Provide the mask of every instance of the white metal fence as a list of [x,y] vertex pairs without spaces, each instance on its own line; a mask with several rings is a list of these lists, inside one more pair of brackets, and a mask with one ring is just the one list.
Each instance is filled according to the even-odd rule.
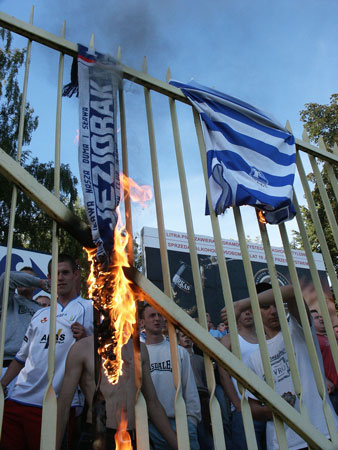
[[[130,108],[140,108],[140,122],[136,129],[139,145],[146,171],[151,167],[164,287],[163,293],[139,272],[131,268],[127,274],[143,292],[146,299],[168,319],[175,385],[178,391],[176,399],[176,418],[179,449],[189,449],[185,407],[180,390],[180,384],[175,327],[185,331],[203,351],[209,392],[213,436],[216,450],[225,448],[221,412],[215,393],[216,385],[212,360],[226,369],[247,389],[253,392],[272,409],[280,448],[288,448],[283,423],[289,424],[314,449],[338,449],[338,438],[326,399],[326,387],[321,373],[303,300],[301,288],[290,248],[290,234],[284,224],[279,225],[280,238],[284,248],[314,374],[330,433],[330,440],[321,434],[309,420],[302,404],[298,413],[273,390],[274,383],[246,240],[246,225],[242,215],[256,221],[253,209],[251,217],[243,208],[234,207],[228,215],[233,222],[238,236],[260,349],[264,365],[266,384],[240,362],[240,351],[230,283],[222,246],[220,220],[212,212],[210,217],[225,304],[228,312],[231,341],[233,353],[229,352],[208,333],[203,291],[194,236],[195,217],[190,200],[191,186],[185,153],[187,146],[198,148],[207,196],[210,203],[210,196],[206,166],[206,155],[199,116],[191,109],[181,91],[165,82],[155,79],[148,74],[145,60],[141,71],[122,65],[123,78],[131,83],[136,94],[133,99],[121,89],[119,95],[121,149],[124,174],[129,175],[128,147],[133,139],[133,124],[127,122]],[[58,254],[57,226],[63,227],[85,246],[91,245],[89,228],[59,201],[61,130],[62,91],[64,59],[77,54],[77,45],[65,39],[65,26],[60,37],[33,26],[33,17],[27,24],[0,12],[0,25],[28,39],[18,142],[18,152],[16,162],[0,148],[0,173],[13,183],[12,205],[8,235],[5,292],[8,288],[16,204],[17,189],[21,189],[54,219],[52,249],[53,256]],[[32,45],[37,42],[59,53],[58,78],[56,90],[55,155],[55,181],[53,194],[42,186],[19,165]],[[178,175],[179,184],[176,191],[181,193],[179,213],[183,213],[187,231],[199,322],[198,324],[173,302],[165,232],[167,212],[165,199],[171,194],[168,185],[162,186],[163,154],[172,150],[173,167],[166,170]],[[338,284],[335,270],[306,175],[309,166],[314,173],[337,246],[338,242],[337,223],[319,169],[324,161],[337,202],[338,195],[337,182],[333,169],[338,163],[338,147],[328,151],[321,140],[319,147],[312,146],[305,134],[302,140],[296,138],[297,156],[297,179],[300,195],[305,194],[314,224],[334,296],[338,299]],[[295,389],[298,396],[302,399],[302,385],[288,327],[271,249],[268,228],[257,222],[267,261]],[[294,201],[297,211],[297,222],[334,359],[338,370],[338,350],[327,303],[313,258],[312,252],[295,193]],[[53,377],[55,343],[51,339],[49,350],[49,384],[46,392],[43,409],[41,449],[55,448],[56,398],[51,383]],[[136,425],[138,449],[149,449],[149,443],[142,437],[147,424],[143,396],[139,394],[136,405]],[[257,449],[251,412],[247,399],[243,396],[241,403],[248,449]],[[4,352],[4,337],[6,322],[7,296],[3,298],[0,356],[1,365]],[[55,335],[56,295],[56,283],[52,284],[51,335]],[[132,206],[125,202],[126,228],[132,234],[134,219]],[[157,127],[157,111],[162,111],[168,101],[168,117],[160,122],[160,131]],[[0,389],[0,408],[2,417],[4,398]],[[57,264],[52,266],[52,278],[56,280]],[[191,142],[191,129],[195,129],[195,136]],[[144,90],[144,103],[138,94]],[[170,145],[165,142],[171,132]],[[150,156],[145,154],[148,146]],[[140,373],[136,383],[140,384]]]

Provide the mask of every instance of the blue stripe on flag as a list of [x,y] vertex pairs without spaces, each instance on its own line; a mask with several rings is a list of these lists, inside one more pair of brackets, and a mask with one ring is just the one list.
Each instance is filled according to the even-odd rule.
[[179,87],[201,116],[207,153],[207,167],[213,208],[217,214],[222,213],[229,206],[248,204],[264,210],[268,223],[280,223],[294,217],[295,211],[292,202],[296,155],[293,135],[268,114],[240,100],[209,88],[201,86],[194,82],[189,85],[174,81],[169,81],[172,85]]
[[[198,90],[199,92],[203,92],[207,94],[212,94],[219,98],[233,103],[237,105],[262,116],[269,120],[270,120],[269,116],[262,111],[251,105],[241,100],[221,92],[214,90],[215,89],[205,87],[193,81],[189,84],[185,84],[171,79],[170,84],[175,86],[179,88],[184,92],[185,87],[190,96],[193,96],[194,90]],[[196,94],[196,101],[202,102],[205,100],[202,100],[203,96]]]
[[[250,117],[242,114],[239,112],[225,105],[221,105],[214,102],[207,101],[203,103],[209,106],[212,111],[225,115],[232,118],[237,121],[257,129],[269,135],[277,137],[286,140],[290,145],[294,145],[294,139],[293,135],[289,133],[285,133],[284,131],[267,126],[256,121]],[[210,115],[207,113],[203,113],[203,115]]]
[[215,123],[213,122],[203,114],[202,118],[210,130],[222,133],[225,139],[224,141],[225,147],[223,150],[227,150],[227,141],[232,144],[239,146],[246,147],[249,149],[261,154],[281,165],[288,166],[295,163],[296,159],[296,154],[289,155],[282,153],[274,146],[256,139],[244,134],[237,132],[225,123]]
[[[252,168],[245,160],[238,155],[232,152],[226,151],[212,151],[212,150],[207,153],[207,160],[208,174],[212,173],[212,165],[216,160],[223,163],[225,167],[231,171],[240,171],[250,175]],[[261,171],[262,177],[263,175],[269,185],[269,186],[278,187],[289,185],[292,186],[294,182],[294,174],[290,174],[286,176],[282,176],[274,175],[268,173],[264,171]]]

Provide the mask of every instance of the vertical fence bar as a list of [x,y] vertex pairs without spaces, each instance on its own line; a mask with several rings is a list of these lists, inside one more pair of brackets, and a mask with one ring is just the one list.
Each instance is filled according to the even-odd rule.
[[[156,147],[150,92],[148,88],[144,88],[150,150],[156,209],[160,245],[160,249],[164,288],[164,292],[168,297],[172,298],[169,266],[166,242],[164,221],[161,194],[159,176]],[[189,440],[187,418],[186,413],[186,409],[182,394],[177,343],[175,327],[168,321],[168,327],[170,342],[170,346],[174,384],[176,389],[175,406],[175,414],[178,445],[180,450],[190,449]],[[144,59],[143,66],[143,72],[147,74],[147,66],[146,59]]]
[[[329,179],[334,193],[337,201],[338,201],[338,189],[337,178],[334,172],[333,165],[325,161],[324,166],[325,170],[326,168],[327,174]],[[307,142],[305,143],[310,143],[310,139],[307,132],[305,128],[304,129],[302,135],[303,141]],[[325,150],[326,150],[326,146],[324,140],[322,136],[320,136],[318,142],[319,147]],[[331,152],[338,156],[338,148],[337,143],[334,143],[334,145]]]
[[[125,218],[126,224],[126,229],[130,237],[128,241],[127,247],[128,259],[131,266],[133,263],[133,238],[132,221],[131,202],[130,195],[127,195],[130,189],[129,178],[128,150],[127,143],[126,119],[125,112],[124,92],[123,88],[123,84],[120,85],[119,92],[120,120],[121,136],[121,140],[122,162],[123,172],[127,178],[126,183],[126,188],[123,186],[124,192]],[[121,61],[121,48],[119,48],[118,53],[118,60]]]
[[[234,319],[234,315],[231,292],[222,245],[221,237],[217,217],[211,212],[211,220],[215,241],[216,251],[219,263],[220,272],[223,292],[226,304],[228,309],[229,317],[233,323],[229,323],[233,350],[240,358],[240,352],[237,335],[237,328]],[[149,135],[153,166],[153,178],[156,179],[155,196],[157,191],[156,205],[159,227],[159,231],[161,246],[161,251],[162,265],[164,273],[164,284],[167,295],[171,296],[169,267],[167,256],[164,225],[158,171],[157,164],[155,140],[151,114],[151,120],[148,119],[148,125],[152,130]],[[303,167],[298,154],[297,159],[297,164],[300,175],[309,204],[309,206],[316,228],[324,258],[336,297],[338,293],[338,285],[334,269],[328,250],[324,234],[319,221]],[[8,299],[9,273],[11,262],[11,255],[13,240],[13,233],[15,218],[15,212],[17,193],[15,185],[13,190],[8,239],[5,284],[2,315],[0,357],[2,362],[4,349],[5,325]],[[319,292],[318,299],[323,315],[325,324],[334,355],[337,361],[337,349],[334,340],[334,336],[329,317],[324,296],[322,292],[318,275],[314,275],[316,272],[314,261],[309,256],[311,249],[306,235],[306,231],[303,223],[297,218],[302,224],[299,228],[303,240],[304,246],[309,262],[311,273],[317,293]],[[31,41],[28,41],[27,49],[25,77],[22,102],[21,107],[17,159],[20,160],[21,156],[22,141],[24,121],[24,112],[26,100],[26,90],[29,70],[30,50]],[[52,277],[54,281],[52,288],[52,310],[56,303],[56,286],[57,262],[55,258],[58,252],[57,241],[57,227],[55,223],[53,225],[53,258]],[[50,394],[46,390],[46,403],[44,400],[44,411],[45,417],[43,421],[42,431],[44,435],[47,428],[47,415],[50,406],[50,414],[54,416],[55,406],[55,398]],[[306,330],[309,326],[306,321],[305,314],[305,309],[302,302],[299,284],[297,274],[293,273],[293,281],[297,291],[297,303],[301,313],[304,324]],[[199,121],[198,115],[194,113],[195,124],[199,142],[200,150],[204,150],[202,161],[204,169],[204,176],[206,176],[205,163],[205,150],[200,142],[202,134]],[[314,371],[318,377],[319,389],[324,400],[324,411],[325,409],[325,387],[319,376],[320,371],[317,358],[313,355],[314,361]],[[336,199],[338,196],[338,191],[336,179],[332,165],[326,164],[328,174]],[[285,251],[288,253],[287,258],[288,262],[292,267],[293,263],[288,243],[288,239],[285,228],[281,227],[281,233]],[[337,438],[336,433],[329,424],[331,434],[333,437],[333,442],[328,444],[327,448],[332,448],[337,446]],[[49,366],[48,373],[49,379],[53,377],[53,373],[54,357],[49,358]],[[54,433],[48,435],[51,444],[43,444],[41,448],[53,448],[54,437]],[[254,305],[256,295],[250,286],[252,276],[248,276],[249,291]],[[308,329],[306,332],[310,342],[308,345],[311,354],[314,345]],[[0,392],[0,420],[2,420],[3,394]],[[55,169],[55,191],[57,193],[59,180],[57,173],[57,169]],[[59,147],[60,130],[56,132],[56,139],[55,148]],[[329,212],[330,222],[334,224],[333,228],[336,227],[333,214]],[[172,343],[172,352],[175,353],[176,343],[175,338],[171,338],[171,344],[175,339],[175,345]],[[245,242],[244,232],[239,239],[243,246]],[[251,434],[247,432],[248,426],[246,425],[247,419],[244,422],[247,438]],[[149,99],[150,115],[151,113],[151,108],[149,88],[144,90],[148,92]],[[171,337],[174,336],[174,328],[170,325],[170,331]],[[54,333],[52,327],[50,331],[52,337],[55,332],[55,315],[54,318]],[[57,109],[57,118],[61,111],[61,102]],[[252,422],[252,416],[247,410],[248,420]],[[50,423],[54,424],[54,419],[48,423],[48,430],[50,430]],[[55,161],[55,166],[59,165],[56,154]],[[210,194],[207,186],[207,194],[210,201]],[[33,11],[32,9],[31,20],[31,24],[33,20]],[[337,153],[337,148],[336,144],[333,151]],[[282,322],[285,315],[280,314]],[[318,174],[317,169],[313,168],[315,174]],[[314,157],[310,156],[310,160],[315,161]],[[243,258],[248,262],[248,255]],[[187,235],[193,236],[193,231]],[[266,235],[266,244],[269,244]],[[294,266],[291,270],[295,273]],[[277,284],[275,279],[272,284]],[[177,356],[172,359],[177,361],[177,360]],[[319,189],[323,192],[323,186]],[[46,436],[42,439],[48,440]],[[205,321],[205,316],[201,321]],[[323,198],[324,204],[327,203]],[[147,114],[149,109],[147,105]],[[321,196],[325,198],[325,194]],[[271,273],[275,273],[273,269]],[[58,123],[56,127],[58,130]],[[182,433],[181,442],[183,438]],[[255,447],[251,446],[250,449]]]
[[291,337],[290,334],[284,306],[279,285],[276,269],[270,244],[269,237],[267,232],[266,225],[259,221],[257,213],[258,222],[268,268],[275,300],[276,307],[283,335],[284,342],[286,350],[291,371],[292,379],[295,391],[295,393],[299,399],[300,412],[307,414],[306,408],[302,400],[302,386],[298,369]]
[[329,341],[335,365],[337,371],[338,373],[338,349],[336,340],[332,325],[331,319],[329,313],[327,306],[326,300],[323,291],[322,286],[312,253],[311,247],[309,242],[304,224],[302,220],[301,214],[297,198],[295,192],[293,198],[293,203],[297,212],[296,217],[298,225],[299,230],[302,238],[304,248],[309,265],[312,279],[315,289],[317,296],[318,301]]
[[330,408],[326,400],[326,388],[319,363],[307,313],[302,294],[295,265],[292,256],[285,225],[283,222],[279,227],[290,275],[295,295],[298,310],[300,317],[301,324],[304,334],[307,347],[318,391],[319,394],[323,401],[323,409],[331,439],[335,442],[338,438],[337,433]]
[[[168,97],[174,138],[177,164],[180,182],[182,199],[188,236],[189,247],[195,293],[199,319],[201,324],[207,329],[206,315],[203,291],[200,273],[193,226],[187,183],[182,152],[175,101],[170,97]],[[224,434],[220,432],[223,428],[221,413],[219,404],[215,396],[216,385],[213,366],[210,358],[204,354],[205,367],[210,397],[210,413],[212,421],[212,426],[215,448],[216,450],[225,448]],[[171,77],[170,70],[168,70],[167,77],[167,82]]]
[[[0,368],[2,373],[5,339],[6,323],[8,304],[8,299],[10,276],[11,261],[13,242],[13,233],[15,221],[15,214],[17,202],[17,186],[13,184],[12,193],[10,214],[8,231],[7,246],[5,273],[1,314],[0,347]],[[27,93],[28,81],[31,56],[31,49],[32,41],[28,39],[27,44],[23,87],[22,98],[20,108],[20,113],[18,135],[18,143],[16,160],[20,165],[22,151],[25,117],[25,113]],[[3,417],[4,401],[3,389],[0,389],[0,436],[1,433]],[[30,15],[30,24],[33,24],[34,11],[34,7],[32,7]]]
[[[334,172],[333,166],[330,164],[326,162],[325,161],[324,167],[326,168],[329,179],[335,196],[336,201],[338,201],[338,187],[337,178]],[[333,147],[333,153],[337,155],[338,155],[338,145],[335,143]]]
[[[310,155],[309,154],[309,158],[312,168],[320,194],[326,213],[336,245],[338,249],[338,233],[337,220],[334,215],[326,189],[324,184],[323,179],[317,164],[314,156]],[[326,149],[325,144],[323,142],[322,147],[325,151]]]
[[[274,382],[266,340],[257,294],[255,286],[251,263],[245,237],[244,229],[240,209],[239,207],[235,206],[233,208],[235,221],[243,260],[243,264],[249,293],[256,331],[266,381],[274,389]],[[285,431],[282,420],[273,413],[273,419],[276,431],[276,434],[280,448],[287,448],[287,443]]]
[[[136,390],[135,409],[135,422],[136,432],[137,448],[141,450],[149,450],[149,443],[148,420],[146,404],[144,397],[141,391],[142,383],[142,369],[140,351],[139,329],[138,306],[136,304],[136,321],[133,332],[134,359],[135,377]],[[121,134],[122,165],[125,176],[129,177],[128,155],[127,136],[125,106],[123,84],[120,85],[119,92],[120,120]],[[127,189],[124,186],[124,197],[125,211],[126,229],[129,236],[127,247],[128,261],[131,266],[133,265],[133,241],[132,218],[131,202],[130,195],[126,195],[130,187],[128,178],[125,182],[128,184]],[[121,61],[121,48],[119,48],[118,55],[118,60]]]
[[[56,429],[57,401],[55,392],[52,384],[53,382],[55,366],[55,355],[56,341],[54,337],[56,333],[57,290],[58,264],[58,224],[53,220],[52,237],[52,255],[51,278],[52,282],[51,291],[50,320],[48,358],[48,383],[43,402],[40,448],[44,450],[54,450],[56,441]],[[55,136],[54,190],[54,194],[59,200],[60,184],[60,152],[61,130],[62,96],[63,75],[64,65],[64,54],[60,52],[59,59],[57,93],[56,117]],[[62,28],[61,36],[65,38],[65,21]]]
[[306,176],[305,172],[299,153],[297,153],[297,167],[301,180],[308,204],[309,208],[314,224],[326,267],[328,274],[330,278],[333,290],[336,298],[338,298],[338,284],[337,277],[335,271],[324,234],[322,229],[316,208]]
[[[218,219],[212,207],[211,197],[207,169],[206,152],[201,123],[198,112],[192,107],[194,121],[199,147],[205,185],[209,207],[211,223],[213,232],[221,282],[223,295],[228,314],[229,322],[230,336],[232,351],[238,359],[241,359],[241,353],[239,343],[237,326],[230,283],[222,242]],[[244,393],[245,389],[238,383],[239,390],[242,395],[241,402],[241,408],[243,419],[246,441],[251,444],[250,450],[257,450],[257,445],[256,438],[250,405]]]

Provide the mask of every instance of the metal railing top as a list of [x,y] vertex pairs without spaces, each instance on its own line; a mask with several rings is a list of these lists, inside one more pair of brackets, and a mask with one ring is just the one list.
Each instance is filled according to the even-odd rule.
[[[3,12],[0,12],[0,25],[11,31],[51,48],[73,57],[77,56],[77,44],[59,36],[44,30],[31,24],[25,22]],[[146,88],[153,90],[190,105],[190,103],[181,91],[181,90],[143,72],[136,70],[125,65],[121,64],[122,73],[124,78],[132,81]],[[338,155],[334,154],[300,139],[295,138],[296,148],[333,164],[338,164]]]

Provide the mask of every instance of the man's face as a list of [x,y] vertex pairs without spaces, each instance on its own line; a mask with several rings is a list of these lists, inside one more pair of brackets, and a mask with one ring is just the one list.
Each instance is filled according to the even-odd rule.
[[76,283],[79,275],[77,270],[74,272],[72,267],[69,262],[60,262],[58,265],[57,291],[59,297],[69,300],[77,296],[76,287]]
[[180,345],[185,348],[191,348],[193,344],[191,339],[183,333],[180,330],[178,333],[178,341],[179,345]]
[[[37,288],[31,287],[20,287],[22,288],[17,288],[17,290],[18,294],[28,299],[32,299],[34,294],[34,290]],[[35,272],[34,271],[26,270],[22,270],[21,272],[27,273],[31,275],[35,276]]]
[[263,323],[265,328],[275,331],[280,330],[280,324],[276,308],[274,305],[265,305],[260,307],[261,314]]
[[317,312],[312,312],[313,321],[315,329],[318,334],[326,334],[326,332],[323,319],[321,315]]
[[253,318],[251,310],[246,310],[241,313],[238,319],[238,325],[244,327],[242,328],[247,328],[252,326],[253,324]]
[[148,307],[145,308],[144,313],[144,317],[142,320],[141,324],[145,329],[147,334],[157,335],[161,335],[162,334],[162,330],[164,323],[162,315],[157,312],[154,308],[148,306]]
[[220,322],[217,326],[217,330],[221,332],[227,331],[226,330],[226,328],[224,323],[222,322]]

